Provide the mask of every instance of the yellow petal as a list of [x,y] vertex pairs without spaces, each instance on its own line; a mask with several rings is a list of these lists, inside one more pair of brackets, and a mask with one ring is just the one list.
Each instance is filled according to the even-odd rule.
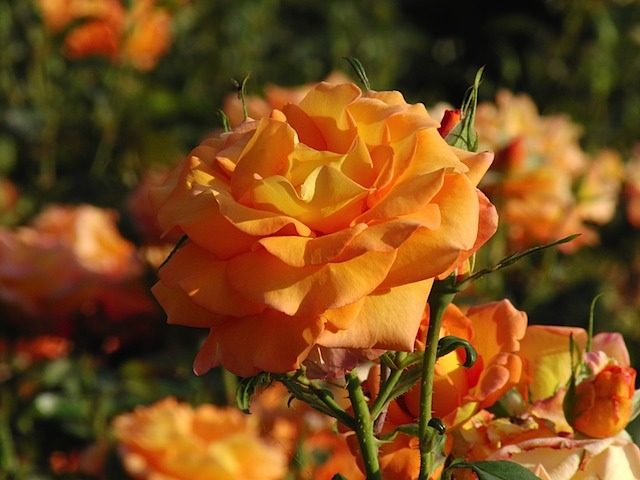
[[263,118],[260,122],[257,129],[244,149],[236,165],[231,181],[231,192],[237,201],[246,205],[250,205],[250,192],[255,176],[263,178],[279,175],[287,170],[289,163],[288,156],[293,151],[296,140],[296,134],[288,124],[271,119]]

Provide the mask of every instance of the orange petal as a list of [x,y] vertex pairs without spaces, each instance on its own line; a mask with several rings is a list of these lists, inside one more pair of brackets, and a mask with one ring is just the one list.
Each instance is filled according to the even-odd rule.
[[358,316],[346,330],[340,330],[336,332],[325,330],[318,340],[318,344],[329,347],[365,349],[370,348],[403,351],[412,351],[428,295],[432,285],[432,279],[401,286],[381,292],[377,292],[366,297]]
[[434,199],[432,203],[439,206],[441,213],[441,225],[439,229],[420,228],[399,247],[397,259],[384,285],[389,286],[413,282],[439,275],[454,265],[461,251],[469,249],[474,245],[478,231],[478,213],[479,209],[477,191],[465,175],[454,174],[446,175],[443,187]]
[[335,260],[353,240],[359,234],[368,227],[364,224],[358,224],[350,228],[315,238],[309,238],[294,236],[265,237],[258,241],[267,251],[288,265],[295,267],[301,267],[309,265],[321,265]]
[[180,287],[169,287],[160,280],[152,287],[151,291],[166,313],[168,323],[193,327],[199,327],[208,328],[221,322],[224,318],[201,307],[192,302]]
[[202,375],[215,366],[222,365],[234,374],[244,377],[250,377],[263,371],[278,373],[284,373],[298,369],[315,342],[323,327],[323,321],[318,317],[290,317],[272,310],[268,310],[262,314],[229,321],[211,329],[208,337],[199,352],[194,362],[194,372],[198,375]]
[[293,151],[295,143],[295,132],[288,124],[270,119],[262,118],[252,138],[245,147],[236,165],[231,181],[231,192],[237,201],[246,205],[250,205],[250,199],[249,194],[256,176],[266,178],[281,174],[287,170],[289,162],[288,155]]
[[229,261],[227,274],[232,286],[250,301],[259,304],[263,303],[289,315],[311,316],[320,314],[329,309],[339,307],[356,302],[373,291],[384,279],[395,257],[395,252],[368,252],[345,262],[298,268],[289,266],[263,249],[238,256]]
[[220,315],[228,315],[238,317],[260,313],[265,309],[265,305],[250,302],[236,291],[229,283],[226,276],[228,262],[218,260],[208,252],[190,241],[177,250],[170,259],[159,271],[160,279],[168,286],[177,285],[182,289],[193,303],[207,310]]

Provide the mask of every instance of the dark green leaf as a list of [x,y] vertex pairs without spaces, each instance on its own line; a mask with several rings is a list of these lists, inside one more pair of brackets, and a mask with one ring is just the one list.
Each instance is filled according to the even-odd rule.
[[258,388],[269,385],[272,381],[269,373],[264,372],[255,376],[242,379],[238,384],[236,392],[236,400],[239,408],[246,413],[250,413],[250,402],[252,397]]
[[366,90],[367,91],[371,90],[370,83],[367,76],[363,66],[361,62],[357,58],[349,56],[345,56],[344,58],[350,65],[353,69]]
[[534,475],[531,471],[519,464],[509,461],[480,461],[476,462],[462,462],[453,464],[450,468],[463,468],[471,470],[477,475],[479,480],[540,480],[538,476]]
[[468,368],[472,367],[475,363],[477,359],[477,352],[471,343],[461,338],[453,336],[447,336],[442,338],[438,341],[437,356],[438,358],[448,354],[460,348],[464,348],[466,356],[465,361],[462,365],[463,367]]

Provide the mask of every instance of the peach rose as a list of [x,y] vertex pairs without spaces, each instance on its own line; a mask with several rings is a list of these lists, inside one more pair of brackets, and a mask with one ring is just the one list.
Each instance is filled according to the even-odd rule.
[[134,412],[117,416],[113,422],[113,428],[125,469],[135,478],[153,480],[257,479],[266,480],[284,478],[287,470],[285,451],[260,436],[256,419],[232,408],[203,405],[193,408],[172,398],[168,398],[148,407],[137,407]]
[[491,173],[484,178],[481,186],[496,205],[504,222],[511,249],[520,249],[554,241],[576,233],[583,234],[573,241],[559,246],[560,250],[569,253],[583,246],[597,244],[600,238],[593,225],[602,225],[613,219],[623,177],[624,166],[617,152],[604,150],[591,157],[584,152],[580,145],[581,128],[564,115],[541,115],[532,99],[524,94],[517,95],[504,90],[497,94],[495,102],[484,102],[478,105],[475,124],[478,135],[480,147],[496,151],[496,159]]
[[478,234],[496,230],[496,212],[475,186],[491,163],[491,153],[475,154],[451,147],[437,134],[438,123],[430,118],[422,104],[408,105],[399,92],[363,92],[355,85],[322,83],[315,86],[298,105],[288,104],[259,121],[247,122],[233,131],[204,141],[175,171],[170,181],[152,194],[164,232],[179,228],[188,238],[161,269],[153,292],[167,313],[170,323],[211,329],[193,367],[198,375],[220,364],[240,376],[250,376],[262,371],[285,372],[297,369],[314,347],[411,350],[433,278],[454,270],[479,247]]
[[81,315],[90,315],[98,310],[109,319],[121,319],[133,314],[148,314],[156,311],[141,282],[143,270],[134,245],[119,235],[114,212],[87,205],[75,206],[51,206],[35,218],[30,225],[14,230],[0,230],[0,300],[22,320],[31,319],[28,327],[22,323],[16,324],[21,329],[33,328],[30,334],[38,331],[63,334],[62,325]]

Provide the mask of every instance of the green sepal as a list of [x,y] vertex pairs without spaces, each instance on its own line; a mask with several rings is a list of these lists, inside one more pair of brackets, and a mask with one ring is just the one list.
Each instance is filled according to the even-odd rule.
[[502,460],[500,461],[455,462],[451,464],[443,474],[443,478],[451,478],[444,475],[450,470],[461,468],[468,469],[475,473],[479,480],[511,480],[515,479],[522,480],[540,480],[540,478],[534,474],[528,469],[521,465],[510,461]]
[[253,377],[243,378],[238,384],[236,391],[236,401],[240,409],[245,413],[250,413],[250,402],[253,395],[255,394],[256,390],[264,386],[268,386],[272,381],[271,375],[265,371]]
[[475,363],[477,359],[477,353],[471,342],[455,336],[446,336],[438,340],[438,346],[436,356],[438,358],[446,355],[460,348],[464,348],[466,357],[462,366],[466,368],[471,368]]
[[370,82],[369,81],[364,68],[361,62],[357,58],[350,56],[344,56],[343,58],[348,62],[358,77],[358,78],[364,87],[366,92],[367,91],[371,90]]
[[223,128],[225,132],[229,132],[232,130],[228,116],[227,116],[223,110],[219,109],[218,113],[221,118],[222,124],[223,124]]
[[398,426],[391,432],[380,435],[379,438],[380,442],[385,443],[390,443],[394,441],[398,434],[402,434],[413,437],[419,437],[419,425],[416,423],[410,423]]
[[337,473],[330,479],[333,480],[349,480],[345,476],[339,473]]
[[478,93],[484,67],[481,67],[477,72],[472,86],[468,90],[461,108],[461,119],[448,134],[445,139],[449,145],[472,152],[477,151],[478,145],[478,139],[474,127],[478,98]]

